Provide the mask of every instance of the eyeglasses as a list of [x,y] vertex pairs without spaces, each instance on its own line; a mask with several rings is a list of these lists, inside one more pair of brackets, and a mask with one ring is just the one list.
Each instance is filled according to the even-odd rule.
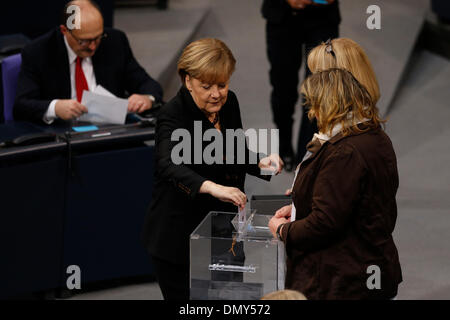
[[103,39],[107,37],[107,33],[103,33],[97,37],[92,39],[81,39],[77,38],[69,29],[69,32],[73,38],[77,41],[80,46],[84,47],[88,46],[93,42],[97,43],[101,41]]
[[335,52],[333,50],[331,39],[328,39],[325,43],[326,47],[325,48],[326,52],[330,54],[335,58],[336,58]]

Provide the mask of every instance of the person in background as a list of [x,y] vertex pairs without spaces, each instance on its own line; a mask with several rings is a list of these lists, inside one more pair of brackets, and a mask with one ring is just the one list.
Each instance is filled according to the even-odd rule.
[[[293,169],[294,164],[300,161],[306,151],[306,145],[311,139],[317,128],[314,122],[310,122],[307,116],[307,110],[302,108],[303,114],[299,132],[297,151],[296,156],[292,146],[292,133],[294,108],[298,100],[299,71],[302,63],[302,58],[313,48],[323,41],[332,38],[337,38],[339,33],[339,25],[341,20],[338,1],[332,0],[326,0],[324,4],[318,4],[311,0],[263,0],[262,13],[266,21],[266,32],[267,54],[270,65],[269,77],[272,88],[270,100],[274,124],[279,128],[280,144],[280,155],[285,163],[285,168],[288,172]],[[310,73],[309,68],[305,67],[305,79]]]
[[[380,91],[378,82],[374,70],[368,57],[364,50],[359,44],[352,40],[347,38],[339,38],[335,39],[328,39],[327,41],[320,44],[311,50],[308,56],[307,63],[308,68],[312,73],[333,68],[338,68],[350,71],[355,78],[366,88],[372,98],[372,102],[376,105],[380,97]],[[291,189],[286,189],[286,195],[290,195]],[[315,118],[312,122],[315,123]]]
[[[156,163],[155,180],[151,203],[146,219],[143,232],[143,242],[150,254],[164,299],[169,300],[189,300],[189,236],[210,211],[237,212],[238,208],[243,209],[247,201],[244,191],[245,177],[247,173],[264,178],[260,173],[273,167],[273,173],[277,174],[283,169],[283,163],[277,154],[273,154],[267,157],[260,155],[254,164],[249,163],[250,153],[244,141],[245,163],[241,164],[237,161],[238,152],[233,152],[230,159],[228,152],[224,153],[223,163],[217,162],[208,165],[203,160],[196,164],[195,157],[204,155],[209,141],[194,141],[195,137],[202,137],[205,131],[217,133],[222,137],[223,146],[227,146],[229,141],[225,131],[229,129],[237,130],[242,128],[239,104],[235,93],[229,90],[231,76],[235,68],[235,59],[230,49],[221,40],[209,38],[194,41],[185,48],[178,62],[178,71],[183,85],[176,96],[164,106],[158,117],[156,131],[155,159]],[[190,133],[189,152],[184,149],[183,154],[188,154],[188,160],[179,161],[173,159],[175,147],[181,142],[172,140],[175,131],[180,129]],[[202,132],[194,133],[199,127]],[[200,146],[200,150],[195,149],[196,144]]]
[[[293,204],[279,209],[269,222],[270,231],[285,244],[287,257],[286,288],[300,291],[310,299],[393,299],[397,294],[398,286],[403,279],[397,250],[392,236],[397,218],[396,194],[399,183],[396,157],[391,141],[379,124],[385,122],[380,119],[377,108],[368,90],[347,70],[332,68],[314,73],[305,80],[301,88],[306,105],[309,109],[308,116],[317,120],[319,132],[308,145],[308,153],[298,169],[292,191]],[[374,269],[378,271],[374,279],[370,279]]]
[[307,299],[302,293],[298,292],[299,291],[284,289],[286,290],[281,290],[269,293],[265,295],[260,299],[262,300],[307,300]]
[[329,69],[330,68],[335,68],[344,69],[350,71],[355,78],[366,88],[372,99],[372,102],[376,105],[380,97],[380,91],[378,82],[370,60],[362,47],[354,41],[348,38],[339,38],[335,39],[330,39],[320,44],[312,49],[308,57],[307,64],[312,73]]
[[[67,120],[74,119],[89,111],[81,103],[83,90],[94,91],[99,84],[113,94],[121,98],[128,97],[128,113],[141,113],[151,108],[154,103],[162,100],[162,89],[159,83],[149,76],[145,70],[140,66],[134,57],[127,38],[123,32],[115,29],[104,28],[102,15],[98,7],[94,2],[87,0],[69,1],[64,9],[62,23],[57,29],[53,30],[34,41],[24,48],[22,52],[22,63],[19,75],[17,92],[13,112],[15,120],[23,120],[49,124],[53,123],[56,119]],[[75,22],[71,17],[75,11],[66,10],[71,6],[78,6],[80,16],[80,28],[73,27],[69,22]]]

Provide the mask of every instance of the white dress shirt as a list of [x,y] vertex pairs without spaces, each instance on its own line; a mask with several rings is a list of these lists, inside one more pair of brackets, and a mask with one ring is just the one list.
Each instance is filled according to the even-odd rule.
[[[70,70],[71,95],[71,99],[77,100],[76,87],[75,76],[76,60],[77,56],[74,52],[69,45],[65,36],[64,37],[64,41],[67,50]],[[81,64],[83,72],[84,72],[88,87],[91,92],[97,87],[91,56],[83,59]],[[55,106],[58,99],[53,99],[50,104],[45,114],[43,119],[46,124],[51,124],[57,116],[55,112]]]
[[[64,35],[64,42],[67,50],[70,70],[71,94],[71,99],[77,100],[75,75],[76,63],[77,54],[71,49],[68,43],[66,38]],[[96,79],[94,74],[93,65],[91,57],[83,58],[81,65],[88,85],[89,91],[94,91],[97,87]],[[59,99],[55,99],[51,101],[45,115],[44,113],[43,121],[48,124],[51,124],[57,117],[55,111],[55,105]],[[148,95],[148,96],[152,102],[155,102],[155,99],[153,95]]]

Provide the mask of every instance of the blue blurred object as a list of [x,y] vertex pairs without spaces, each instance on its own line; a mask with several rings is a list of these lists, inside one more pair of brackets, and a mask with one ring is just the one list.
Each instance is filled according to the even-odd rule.
[[327,4],[329,3],[325,0],[312,0],[314,3],[319,4]]
[[20,70],[21,62],[21,54],[16,54],[5,58],[2,62],[2,79],[3,81],[4,117],[5,122],[13,121],[13,108],[17,87],[18,75]]
[[76,132],[81,132],[94,131],[100,129],[97,126],[93,125],[90,125],[86,126],[82,126],[72,127],[72,129]]

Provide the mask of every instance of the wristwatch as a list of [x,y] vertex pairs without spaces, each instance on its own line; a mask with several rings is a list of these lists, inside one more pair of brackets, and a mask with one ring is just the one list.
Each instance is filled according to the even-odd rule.
[[284,223],[280,224],[277,228],[276,232],[277,238],[278,240],[283,241],[282,237],[281,236],[280,231],[282,227],[283,226],[287,223]]

